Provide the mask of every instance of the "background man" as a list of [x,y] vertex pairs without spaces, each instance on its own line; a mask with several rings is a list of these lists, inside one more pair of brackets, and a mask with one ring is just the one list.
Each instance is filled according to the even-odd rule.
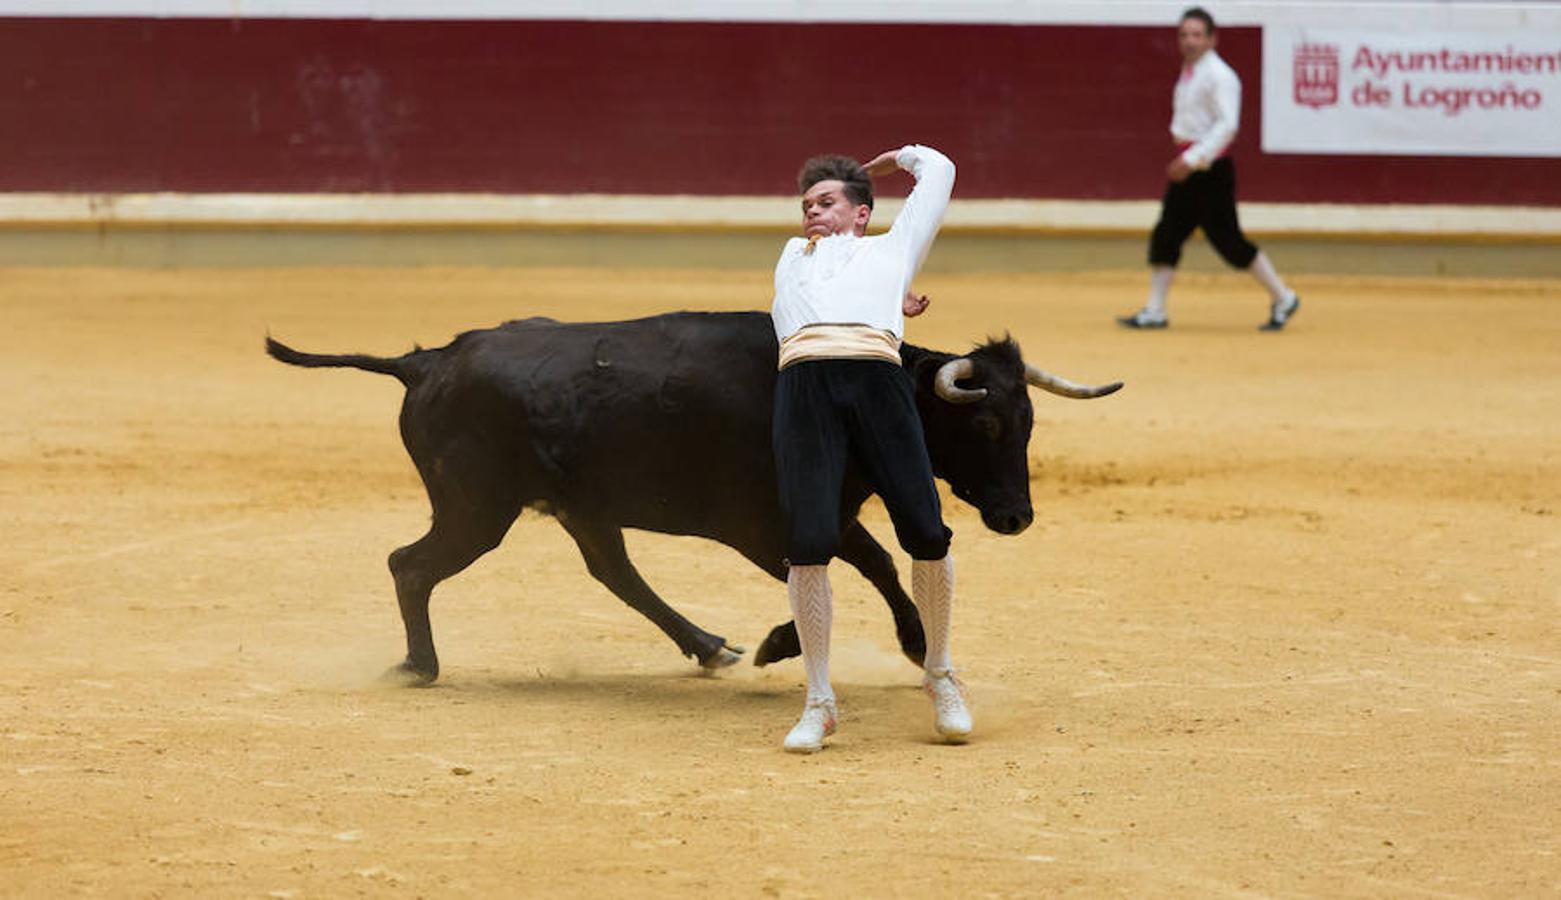
[[1248,270],[1268,290],[1271,300],[1269,320],[1260,327],[1270,331],[1280,330],[1299,308],[1299,297],[1283,283],[1266,255],[1246,239],[1239,225],[1235,204],[1235,172],[1233,162],[1224,155],[1235,136],[1239,122],[1241,84],[1236,74],[1214,50],[1218,38],[1212,16],[1199,6],[1186,10],[1179,21],[1178,42],[1184,63],[1173,97],[1172,135],[1181,152],[1167,166],[1168,181],[1159,219],[1150,237],[1151,290],[1144,307],[1132,315],[1118,317],[1119,324],[1129,328],[1154,329],[1167,327],[1167,296],[1182,247],[1195,228],[1201,226],[1218,253],[1232,267]]
[[[776,265],[773,318],[780,345],[773,439],[779,487],[788,530],[788,595],[799,636],[808,681],[804,712],[783,743],[788,752],[817,752],[837,723],[836,701],[827,673],[833,601],[826,568],[839,545],[841,490],[848,462],[859,465],[888,510],[901,546],[912,556],[912,593],[927,636],[924,686],[934,700],[936,729],[949,741],[963,741],[973,728],[959,682],[954,677],[948,648],[954,575],[948,550],[951,532],[945,525],[910,381],[898,356],[905,318],[925,311],[927,299],[910,293],[911,284],[934,239],[952,191],[956,168],[946,156],[926,146],[911,145],[881,154],[864,166],[847,157],[833,156],[809,159],[799,176],[803,236],[789,239]],[[865,237],[873,205],[872,178],[899,169],[912,173],[917,183],[891,229],[881,236]]]

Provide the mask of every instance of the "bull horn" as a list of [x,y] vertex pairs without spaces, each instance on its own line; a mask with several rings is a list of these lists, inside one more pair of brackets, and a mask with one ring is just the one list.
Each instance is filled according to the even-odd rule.
[[1062,396],[1078,399],[1087,399],[1100,397],[1116,392],[1124,385],[1121,381],[1099,386],[1080,385],[1046,372],[1029,363],[1025,363],[1026,380],[1028,384]]
[[945,401],[956,404],[965,404],[978,401],[986,396],[987,392],[985,388],[973,389],[960,388],[956,384],[957,380],[971,377],[974,371],[974,363],[967,357],[958,357],[944,364],[936,374],[934,383],[935,393]]

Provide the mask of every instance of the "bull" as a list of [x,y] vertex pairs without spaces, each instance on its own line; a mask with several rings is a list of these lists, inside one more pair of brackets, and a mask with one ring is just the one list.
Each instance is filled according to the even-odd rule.
[[[407,388],[399,421],[402,438],[428,493],[433,515],[428,533],[388,557],[407,642],[406,658],[390,674],[409,684],[431,684],[440,672],[428,615],[432,589],[499,545],[512,523],[527,507],[553,516],[575,541],[592,576],[661,629],[683,653],[708,669],[732,665],[746,652],[689,621],[663,601],[637,572],[624,547],[623,528],[703,537],[728,545],[777,580],[786,579],[784,527],[770,445],[777,342],[767,313],[683,313],[620,322],[571,324],[537,317],[461,334],[445,347],[415,350],[399,357],[301,353],[267,336],[266,351],[280,362],[307,367],[348,367],[394,376]],[[1033,413],[1026,385],[1077,398],[1104,396],[1122,385],[1079,386],[1026,364],[1013,340],[1003,338],[958,356],[904,344],[900,358],[913,382],[933,469],[960,498],[977,508],[986,528],[1016,535],[1032,522],[1027,453]],[[856,518],[872,487],[853,469],[843,485],[840,557],[858,570],[885,597],[903,654],[920,666],[925,648],[921,623],[890,556]],[[754,655],[761,666],[801,653],[793,622],[774,627]]]

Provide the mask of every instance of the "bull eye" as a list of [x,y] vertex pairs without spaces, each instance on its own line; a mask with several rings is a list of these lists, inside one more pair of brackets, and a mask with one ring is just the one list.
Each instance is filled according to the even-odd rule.
[[998,439],[1001,433],[1001,424],[997,418],[990,416],[980,416],[975,418],[975,423],[985,435],[989,439],[994,441]]

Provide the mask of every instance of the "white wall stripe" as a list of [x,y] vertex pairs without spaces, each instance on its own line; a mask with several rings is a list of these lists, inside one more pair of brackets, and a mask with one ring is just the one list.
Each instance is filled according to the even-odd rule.
[[[0,193],[0,228],[132,226],[157,227],[527,228],[678,229],[772,229],[785,233],[797,227],[795,202],[787,197],[404,194],[103,194]],[[1253,233],[1397,237],[1487,237],[1491,239],[1561,241],[1561,208],[1428,205],[1340,205],[1243,202],[1242,224]],[[954,200],[944,221],[949,231],[1073,232],[1146,234],[1158,212],[1158,201]],[[902,201],[886,199],[878,204],[877,222],[889,223]]]
[[[510,20],[519,19],[569,19],[658,21],[880,22],[1161,25],[1171,23],[1192,0],[0,0],[0,16],[59,17],[315,18],[409,20],[446,19]],[[1561,28],[1561,3],[1554,0],[1517,0],[1490,2],[1471,0],[1233,0],[1204,2],[1221,24],[1240,25],[1327,23],[1380,27],[1503,28],[1508,27]]]

